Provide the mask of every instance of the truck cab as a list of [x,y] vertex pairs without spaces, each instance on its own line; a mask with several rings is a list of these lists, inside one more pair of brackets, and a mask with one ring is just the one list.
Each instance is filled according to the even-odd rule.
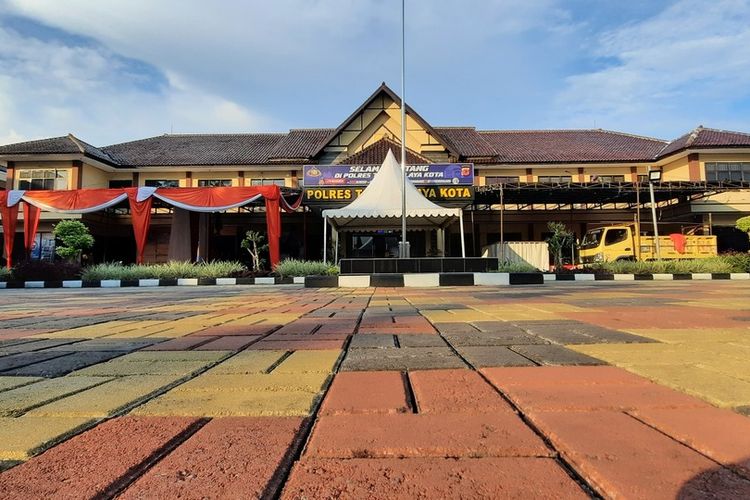
[[582,264],[589,264],[597,262],[623,260],[633,260],[635,257],[635,245],[633,229],[629,226],[609,226],[590,230],[585,234],[579,248],[579,253]]

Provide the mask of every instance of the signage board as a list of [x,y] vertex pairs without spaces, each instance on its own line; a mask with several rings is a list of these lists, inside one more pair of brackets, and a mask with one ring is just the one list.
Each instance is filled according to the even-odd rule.
[[[303,184],[305,188],[312,187],[335,186],[366,186],[372,179],[379,169],[381,165],[305,165],[303,169]],[[407,165],[407,176],[415,186],[425,185],[446,186],[474,186],[474,166],[470,163],[453,163],[451,164]]]
[[[306,205],[319,204],[348,204],[358,197],[364,190],[367,186],[346,186],[334,187],[326,186],[324,187],[306,187],[304,190],[304,196],[303,200]],[[450,185],[446,186],[436,185],[415,186],[428,199],[435,202],[468,201],[473,200],[474,194],[474,190],[473,186]]]

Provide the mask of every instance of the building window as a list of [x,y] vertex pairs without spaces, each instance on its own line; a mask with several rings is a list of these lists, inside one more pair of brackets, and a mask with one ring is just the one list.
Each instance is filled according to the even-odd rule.
[[571,176],[538,176],[538,182],[548,184],[562,184],[569,183],[573,180]]
[[486,176],[485,179],[485,185],[513,184],[520,182],[518,176]]
[[198,179],[198,187],[232,187],[232,179]]
[[251,179],[251,186],[262,186],[275,185],[283,187],[285,186],[285,179]]
[[638,182],[641,183],[647,184],[649,182],[649,178],[648,174],[638,174],[637,179],[638,177]]
[[594,183],[612,184],[613,183],[621,183],[625,182],[625,175],[591,175],[591,182]]
[[132,180],[110,180],[108,184],[108,187],[112,189],[117,188],[131,188],[133,183]]
[[714,163],[705,163],[706,177],[706,181],[743,181],[750,182],[750,162],[718,162]]
[[37,170],[23,170],[19,171],[17,189],[24,190],[65,190],[69,188],[68,179],[69,175],[68,170],[48,169],[39,169]]
[[174,188],[179,187],[179,180],[171,180],[151,179],[147,179],[144,183],[145,187],[168,188]]

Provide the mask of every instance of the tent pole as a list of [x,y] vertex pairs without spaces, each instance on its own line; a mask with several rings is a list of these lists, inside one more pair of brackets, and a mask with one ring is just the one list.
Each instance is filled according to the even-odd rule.
[[335,266],[338,262],[339,239],[339,235],[338,231],[334,228],[332,228],[332,236],[334,240],[334,264]]
[[327,262],[327,218],[325,215],[323,219],[324,224],[323,231],[323,262]]
[[462,258],[466,258],[465,248],[464,227],[463,212],[463,208],[460,213],[459,219],[460,229],[460,238],[461,246]]

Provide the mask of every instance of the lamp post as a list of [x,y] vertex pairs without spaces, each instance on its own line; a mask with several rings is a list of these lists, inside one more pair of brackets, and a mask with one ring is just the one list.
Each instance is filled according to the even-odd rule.
[[408,258],[410,253],[408,246],[406,230],[406,184],[407,180],[406,165],[406,149],[405,144],[406,136],[405,71],[405,0],[402,0],[402,49],[401,72],[401,155],[402,180],[402,201],[401,242],[399,250],[399,258]]
[[661,182],[662,173],[661,169],[653,170],[649,169],[648,174],[651,208],[655,242],[656,257],[659,261],[661,258],[659,236],[656,211],[656,207],[654,191],[654,182]]

